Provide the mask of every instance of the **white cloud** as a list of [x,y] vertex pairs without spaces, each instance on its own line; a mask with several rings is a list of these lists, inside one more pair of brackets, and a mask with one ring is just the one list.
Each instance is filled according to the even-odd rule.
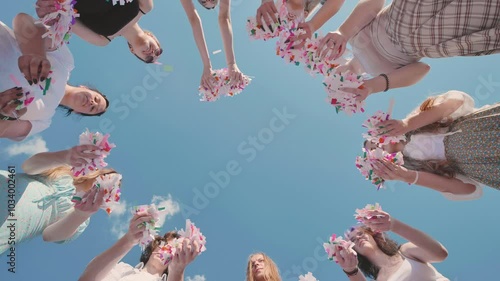
[[167,217],[170,217],[180,211],[180,208],[178,203],[172,199],[171,195],[169,193],[168,197],[156,196],[155,194],[153,197],[151,203],[154,204],[159,207],[163,207],[166,209],[161,213],[158,224],[162,227]]
[[129,223],[131,217],[127,215],[127,219],[122,215],[126,213],[127,203],[124,199],[120,199],[120,204],[115,206],[115,207],[111,213],[110,218],[112,220],[111,227],[111,232],[115,237],[120,238],[126,233],[128,229]]
[[189,275],[186,279],[186,281],[206,281],[206,279],[204,275],[196,275],[193,277],[189,277]]
[[9,157],[11,157],[22,154],[27,154],[25,155],[31,156],[37,153],[43,152],[47,152],[48,150],[45,140],[40,136],[34,136],[34,137],[30,139],[17,144],[13,144],[5,148],[5,150]]

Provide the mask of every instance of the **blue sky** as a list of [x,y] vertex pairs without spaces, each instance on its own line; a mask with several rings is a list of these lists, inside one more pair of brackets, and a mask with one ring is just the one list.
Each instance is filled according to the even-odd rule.
[[[102,118],[64,117],[61,111],[56,115],[50,128],[34,138],[28,148],[46,148],[51,151],[66,149],[77,144],[79,134],[87,128],[111,134],[111,139],[117,146],[107,159],[108,164],[123,174],[122,197],[129,206],[150,203],[154,194],[178,203],[179,211],[165,222],[164,231],[183,228],[187,215],[199,227],[207,238],[207,249],[187,270],[187,276],[202,275],[208,281],[244,280],[247,256],[254,251],[264,251],[273,258],[280,268],[284,281],[298,280],[298,275],[311,271],[319,281],[346,280],[340,268],[326,260],[319,240],[325,241],[334,232],[340,234],[353,223],[353,211],[369,203],[378,202],[395,217],[428,233],[443,243],[449,251],[449,259],[435,267],[452,281],[493,280],[496,275],[491,269],[499,266],[497,253],[500,249],[496,236],[500,230],[497,209],[500,192],[486,187],[483,199],[470,202],[453,202],[430,190],[401,183],[390,183],[387,189],[378,191],[358,173],[353,163],[361,147],[361,124],[367,115],[348,116],[336,113],[325,101],[326,94],[319,78],[312,78],[300,68],[288,65],[274,54],[274,42],[250,41],[245,30],[246,17],[254,15],[260,1],[236,0],[232,7],[235,52],[239,68],[255,79],[241,95],[211,103],[199,102],[197,92],[202,66],[188,22],[178,1],[156,1],[154,10],[141,20],[142,27],[153,31],[162,43],[164,51],[161,61],[173,68],[164,72],[161,66],[146,66],[130,55],[124,39],[118,38],[105,48],[90,46],[74,35],[70,44],[76,67],[69,82],[78,85],[88,83],[98,88],[112,100],[112,106]],[[0,280],[76,280],[90,260],[113,244],[118,238],[112,228],[128,220],[128,210],[122,217],[108,216],[102,211],[93,216],[90,225],[78,240],[66,245],[43,243],[40,237],[17,247],[17,273],[7,273],[6,256],[0,256]],[[474,97],[478,106],[497,102],[500,89],[499,55],[485,57],[426,60],[432,67],[430,73],[418,85],[375,95],[367,100],[366,114],[387,109],[390,98],[395,98],[394,117],[402,118],[428,95],[454,89],[465,91]],[[225,67],[224,53],[211,54],[222,47],[216,12],[200,8],[213,68]],[[12,18],[20,11],[34,15],[34,1],[7,1],[0,12],[0,20],[11,26]],[[15,143],[2,139],[0,143],[0,170],[14,164],[19,168],[27,154],[12,155],[8,153]],[[321,29],[327,31],[336,29],[356,4],[347,0],[342,10]],[[229,170],[233,172],[224,188],[210,176]],[[138,262],[140,250],[137,246],[123,260],[134,265]],[[143,79],[153,79],[157,85],[145,90]],[[252,146],[252,137],[264,141]],[[278,118],[288,113],[287,121]],[[17,151],[29,150],[26,145]],[[199,194],[210,197],[203,200]]]

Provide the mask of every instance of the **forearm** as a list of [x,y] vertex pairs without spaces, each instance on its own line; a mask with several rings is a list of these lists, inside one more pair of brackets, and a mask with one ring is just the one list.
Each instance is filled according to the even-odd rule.
[[67,160],[67,156],[68,150],[62,150],[64,151],[51,152],[47,152],[39,153],[34,155],[28,159],[22,164],[22,168],[25,173],[32,175],[39,174],[48,170],[68,164]]
[[[459,195],[469,194],[475,191],[476,187],[472,184],[468,184],[454,178],[449,178],[428,172],[418,171],[418,179],[415,184],[429,188],[435,190],[439,192],[446,192],[454,194]],[[416,177],[416,171],[408,171],[412,174],[407,177],[407,182],[413,182]]]
[[[409,65],[404,66],[389,73],[386,73],[389,81],[389,89],[393,89],[407,87],[415,84],[423,78],[427,74],[431,67],[425,63],[417,62]],[[364,86],[370,88],[372,94],[374,93],[383,92],[386,88],[386,82],[385,78],[381,76],[377,76],[364,82]]]
[[191,0],[182,0],[181,2],[188,18],[190,24],[192,28],[193,36],[201,57],[203,64],[205,68],[211,68],[211,64],[205,39],[201,20]]
[[339,28],[339,32],[343,34],[347,40],[349,40],[374,19],[377,15],[382,9],[384,5],[385,1],[383,0],[361,0],[354,9],[349,16]]
[[447,257],[447,252],[443,245],[439,242],[427,234],[402,222],[398,220],[393,218],[392,226],[391,231],[399,235],[412,243],[410,244],[408,243],[402,246],[402,251],[406,255],[417,259],[423,262],[431,262],[440,261]]
[[408,118],[404,119],[404,121],[407,125],[408,131],[412,131],[425,126],[442,120],[450,115],[461,106],[462,106],[464,102],[463,100],[449,99],[438,105],[433,106],[429,109],[424,111],[420,111],[419,113]]
[[314,31],[318,30],[320,28],[332,17],[337,13],[343,4],[345,0],[327,0],[325,4],[323,5],[309,22]]
[[17,121],[9,120],[0,120],[0,138],[6,138],[10,139],[14,141],[20,141],[19,137],[20,138],[22,138],[26,136],[30,131],[32,126],[30,122],[25,120],[15,120]]
[[90,217],[91,213],[85,213],[78,211],[74,210],[66,215],[66,216],[50,225],[43,230],[43,240],[49,242],[53,242],[62,241],[67,239],[74,235],[78,227],[83,223]]
[[98,256],[95,257],[87,266],[79,281],[98,281],[102,280],[123,257],[133,248],[134,244],[129,241],[124,235],[110,248]]
[[[218,20],[225,53],[226,57],[226,62],[228,66],[236,63],[234,52],[233,43],[233,34],[229,6],[229,1],[224,1],[224,0],[220,2],[221,8]],[[223,8],[223,5],[227,6],[227,8]]]
[[43,24],[35,24],[35,20],[30,16],[24,13],[20,13],[14,18],[13,23],[13,28],[15,36],[20,48],[22,55],[31,54],[35,54],[44,57],[46,56],[46,43],[42,36],[47,30]]

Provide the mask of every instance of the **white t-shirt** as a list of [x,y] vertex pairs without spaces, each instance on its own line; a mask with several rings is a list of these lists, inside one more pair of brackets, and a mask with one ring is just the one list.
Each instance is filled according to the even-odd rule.
[[144,265],[141,261],[136,267],[132,267],[132,266],[126,263],[121,262],[116,264],[113,268],[106,276],[102,281],[166,281],[166,276],[164,273],[161,277],[153,275],[143,270]]
[[[72,55],[67,46],[63,45],[58,50],[46,53],[47,58],[51,64],[51,84],[46,94],[41,98],[34,101],[28,106],[26,113],[18,119],[29,121],[32,126],[31,130],[26,137],[36,134],[46,129],[50,126],[52,118],[65,93],[65,89],[70,73],[74,67],[74,60]],[[30,86],[24,76],[20,71],[18,65],[18,59],[22,54],[15,38],[13,30],[0,21],[0,92],[4,91],[17,86],[11,79],[11,74],[18,81],[24,89],[35,88]]]
[[406,258],[401,265],[397,271],[391,275],[387,281],[449,281],[449,279],[440,274],[431,264],[427,263],[423,263],[407,258]]

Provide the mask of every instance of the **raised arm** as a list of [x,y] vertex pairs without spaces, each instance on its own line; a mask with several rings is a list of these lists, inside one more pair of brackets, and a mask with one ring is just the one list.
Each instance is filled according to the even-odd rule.
[[233,46],[233,34],[231,21],[230,8],[231,0],[220,0],[220,8],[218,20],[219,22],[220,30],[224,46],[224,49],[226,57],[226,62],[228,66],[236,63]]
[[341,34],[345,36],[347,41],[348,41],[362,29],[373,20],[382,9],[386,0],[361,0],[356,6],[349,16],[338,29]]
[[391,231],[399,235],[410,242],[402,245],[400,249],[404,256],[424,263],[428,262],[430,263],[442,261],[447,258],[448,253],[445,247],[440,243],[425,233],[402,222],[390,216],[387,212],[381,211],[374,211],[374,213],[382,216],[364,220],[363,223],[375,231],[379,231],[383,232],[387,231]]
[[30,122],[25,120],[16,120],[12,121],[6,120],[0,120],[0,138],[7,138],[14,141],[20,141],[24,139],[28,134],[31,130],[32,126]]
[[185,11],[192,29],[193,34],[195,42],[197,46],[204,66],[204,68],[212,68],[205,39],[201,20],[193,4],[192,0],[181,0],[182,5]]
[[92,151],[99,150],[99,147],[92,145],[79,145],[81,146],[76,146],[70,149],[54,152],[47,152],[39,153],[34,155],[28,159],[22,164],[22,168],[26,173],[31,175],[40,174],[51,169],[62,166],[66,165],[73,166],[79,166],[82,164],[86,163],[86,159],[94,159],[99,156],[94,153],[88,151]]
[[136,214],[130,221],[128,232],[111,247],[101,254],[95,257],[87,266],[85,270],[79,279],[79,281],[102,281],[106,276],[121,259],[137,244],[143,233],[144,227],[139,227],[143,223],[152,219],[152,217],[146,214]]
[[82,200],[86,199],[85,203],[81,202],[76,204],[73,211],[69,212],[66,216],[46,227],[43,231],[43,240],[49,242],[56,242],[66,240],[73,236],[76,232],[79,226],[85,222],[91,216],[97,212],[102,204],[105,192],[104,189],[99,189],[98,193],[95,188],[86,193]]
[[[389,73],[386,73],[389,83],[388,82],[389,89],[401,88],[410,86],[415,84],[421,80],[430,70],[430,66],[424,63],[420,62],[416,62],[402,67],[393,71]],[[352,93],[356,95],[358,100],[362,100],[366,99],[369,95],[385,91],[387,84],[385,78],[381,76],[378,76],[371,79],[365,81],[361,89],[348,88],[342,89],[348,92]]]
[[310,21],[308,21],[309,25],[310,25],[312,30],[311,29],[312,33],[320,28],[331,18],[339,11],[343,4],[345,0],[327,0],[320,8]]
[[199,255],[199,251],[195,249],[199,249],[199,245],[196,241],[192,242],[188,239],[184,239],[182,245],[179,245],[176,252],[176,256],[169,265],[169,273],[166,281],[184,281],[184,273],[187,266],[189,264]]
[[472,184],[462,182],[461,180],[455,178],[451,178],[427,172],[410,170],[404,167],[397,165],[386,160],[379,162],[374,165],[374,172],[385,180],[396,180],[419,185],[441,192],[451,193],[457,195],[465,195],[473,193],[476,189],[476,186]]

